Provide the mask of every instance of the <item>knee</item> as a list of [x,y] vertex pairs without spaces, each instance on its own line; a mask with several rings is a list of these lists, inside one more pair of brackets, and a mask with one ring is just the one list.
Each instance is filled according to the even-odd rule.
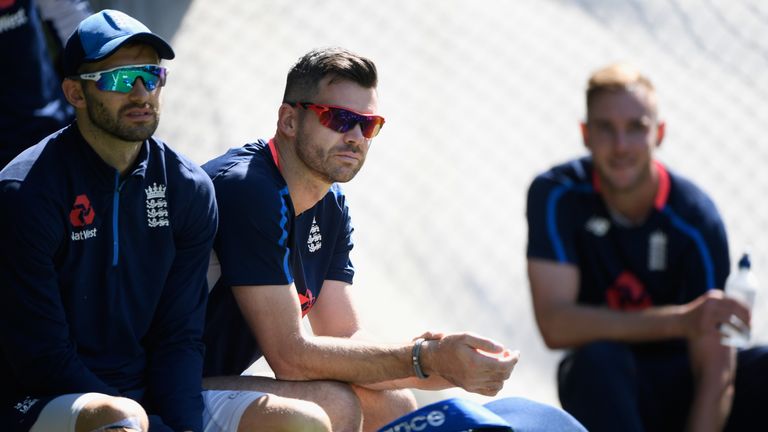
[[334,431],[358,431],[362,428],[363,418],[363,411],[361,406],[361,402],[352,387],[348,384],[332,381],[322,382],[322,393],[324,397],[321,405],[331,420]]
[[417,409],[418,405],[412,391],[404,389],[394,390],[378,391],[377,404],[378,417],[382,419],[384,425]]
[[259,432],[263,431],[278,432],[304,431],[311,432],[332,432],[332,428],[330,418],[323,409],[316,403],[304,400],[285,398],[270,395],[264,403],[254,403],[245,410],[238,424],[237,432]]
[[364,423],[363,428],[365,431],[376,430],[398,418],[415,410],[418,408],[415,398],[412,392],[406,389],[394,390],[385,390],[377,391],[355,386],[354,389],[361,402],[363,413]]
[[77,417],[75,429],[78,432],[92,431],[121,422],[127,422],[126,426],[140,427],[142,431],[148,431],[148,419],[146,413],[139,403],[131,399],[120,397],[114,397],[105,395],[90,401],[84,405]]

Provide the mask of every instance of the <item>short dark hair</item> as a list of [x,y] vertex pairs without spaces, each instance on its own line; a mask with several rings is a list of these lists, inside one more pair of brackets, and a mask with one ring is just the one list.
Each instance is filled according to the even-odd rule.
[[301,57],[288,73],[283,102],[292,102],[311,101],[312,97],[316,95],[319,90],[319,82],[328,76],[333,76],[331,82],[338,80],[349,80],[365,88],[375,88],[377,84],[377,70],[373,61],[342,48],[334,47],[313,50]]

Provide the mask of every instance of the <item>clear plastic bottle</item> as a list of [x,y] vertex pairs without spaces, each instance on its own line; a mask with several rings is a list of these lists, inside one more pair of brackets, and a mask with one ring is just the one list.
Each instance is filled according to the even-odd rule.
[[[740,301],[752,309],[757,291],[758,283],[757,279],[751,270],[751,261],[748,253],[744,253],[739,261],[737,270],[729,275],[726,281],[725,288],[725,295]],[[723,345],[741,348],[748,347],[750,339],[750,329],[733,314],[731,317],[731,324],[726,324],[721,326],[721,331],[723,334],[721,341]],[[740,326],[742,330],[738,330]]]

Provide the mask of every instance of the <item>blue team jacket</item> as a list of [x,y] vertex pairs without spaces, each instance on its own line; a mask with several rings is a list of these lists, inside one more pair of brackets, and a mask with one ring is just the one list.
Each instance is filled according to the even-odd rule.
[[204,279],[218,219],[212,184],[207,175],[198,167],[153,137],[144,142],[133,170],[122,179],[116,170],[101,160],[72,124],[25,151],[0,172],[0,288],[4,300],[0,304],[0,403],[9,404],[26,396],[41,397],[70,393],[95,392],[132,397],[174,430],[201,430],[201,379],[204,348],[201,339],[207,291]]

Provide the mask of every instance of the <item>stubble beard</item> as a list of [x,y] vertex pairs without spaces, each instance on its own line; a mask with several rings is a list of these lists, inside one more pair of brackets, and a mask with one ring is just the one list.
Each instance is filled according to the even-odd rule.
[[[297,156],[302,162],[317,178],[326,183],[345,183],[353,179],[364,163],[364,156],[356,167],[350,168],[341,164],[335,164],[328,158],[328,154],[335,150],[325,151],[318,146],[313,146],[309,137],[300,130],[296,138],[296,143],[295,147]],[[344,150],[353,151],[350,147]]]
[[116,116],[112,115],[104,104],[95,98],[91,97],[87,102],[87,111],[90,122],[99,129],[112,136],[121,140],[129,142],[141,142],[152,136],[157,128],[159,123],[159,114],[155,106],[149,105],[148,107],[153,114],[153,120],[143,124],[128,125],[120,122],[123,112],[130,109],[141,108],[145,108],[148,104],[129,104],[121,107]]

